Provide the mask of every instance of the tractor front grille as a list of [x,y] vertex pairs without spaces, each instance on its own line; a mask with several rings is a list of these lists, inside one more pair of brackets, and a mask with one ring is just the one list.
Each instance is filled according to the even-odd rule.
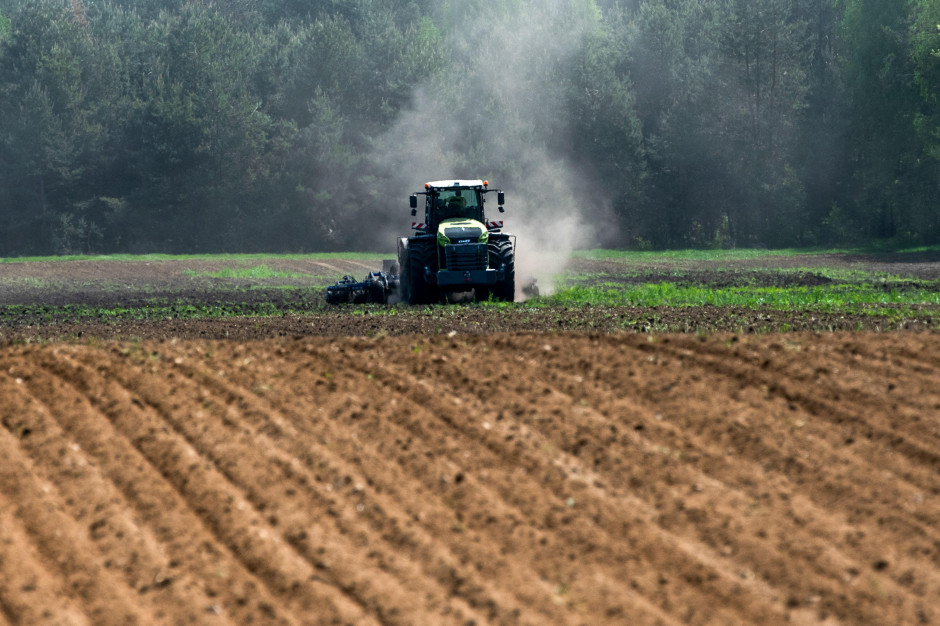
[[488,259],[487,244],[453,244],[444,246],[446,269],[454,271],[465,271],[487,269],[488,263]]

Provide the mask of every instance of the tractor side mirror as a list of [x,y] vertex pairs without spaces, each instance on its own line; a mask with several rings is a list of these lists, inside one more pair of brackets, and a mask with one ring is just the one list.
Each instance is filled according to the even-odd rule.
[[[505,203],[505,196],[504,192],[500,191],[497,194],[497,202],[500,207]],[[501,211],[502,213],[502,208]]]
[[[412,194],[409,199],[411,209],[416,209],[418,205],[417,202],[417,196],[413,194]],[[415,215],[415,212],[413,210],[412,215]]]

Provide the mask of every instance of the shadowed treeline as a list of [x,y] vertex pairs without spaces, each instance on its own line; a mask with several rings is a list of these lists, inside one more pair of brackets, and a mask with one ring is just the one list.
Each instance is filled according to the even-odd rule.
[[553,252],[583,245],[643,248],[817,245],[886,239],[908,244],[940,242],[940,5],[930,0],[597,0],[307,1],[113,0],[0,0],[0,256],[82,252],[326,251],[340,249],[392,249],[392,234],[405,234],[408,218],[405,195],[429,179],[483,177],[509,192],[508,222],[532,249]]

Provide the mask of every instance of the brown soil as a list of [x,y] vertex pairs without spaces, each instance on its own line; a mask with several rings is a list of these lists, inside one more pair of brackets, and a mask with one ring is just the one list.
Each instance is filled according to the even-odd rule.
[[850,334],[699,337],[536,333],[479,337],[292,338],[247,342],[187,341],[9,346],[0,351],[0,543],[0,615],[11,623],[450,623],[926,623],[939,620],[940,436],[940,336],[933,334]]
[[[475,307],[452,307],[416,315],[355,315],[343,310],[274,318],[120,324],[4,328],[0,366],[0,623],[179,623],[522,624],[934,623],[940,620],[940,333],[651,334],[571,331],[604,320],[630,311],[553,311],[503,317]],[[651,319],[682,312],[635,312]],[[33,344],[64,335],[73,341]]]
[[741,334],[755,334],[786,331],[822,332],[858,330],[923,332],[940,327],[940,311],[935,307],[924,308],[916,318],[894,318],[885,316],[768,311],[714,307],[651,308],[635,307],[606,307],[493,310],[457,307],[420,311],[409,310],[397,315],[388,315],[380,306],[353,314],[345,310],[319,309],[307,314],[260,318],[181,319],[87,323],[25,324],[9,327],[0,326],[0,345],[26,342],[107,340],[215,339],[248,340],[302,336],[346,337],[351,336],[374,337],[408,335],[484,334],[533,331],[553,333],[575,332],[634,333],[665,332],[700,333],[730,332]]

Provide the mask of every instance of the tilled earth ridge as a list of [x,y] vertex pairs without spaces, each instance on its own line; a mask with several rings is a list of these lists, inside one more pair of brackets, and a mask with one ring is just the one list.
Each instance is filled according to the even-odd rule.
[[91,342],[0,346],[0,620],[9,623],[379,623],[527,624],[930,623],[940,620],[940,478],[940,335],[933,333],[859,333],[732,336],[526,333],[479,335],[296,337],[254,341]]
[[370,337],[413,335],[445,335],[452,332],[480,335],[513,332],[546,332],[552,334],[572,332],[635,333],[675,332],[701,334],[721,332],[745,334],[804,331],[821,332],[868,330],[877,332],[894,331],[925,332],[940,328],[940,306],[919,306],[915,317],[881,315],[761,310],[724,307],[579,307],[523,308],[498,310],[458,306],[421,310],[405,307],[396,315],[377,305],[363,311],[347,307],[271,317],[229,317],[210,319],[128,320],[104,322],[46,322],[0,327],[0,344],[50,341],[208,339],[247,340],[297,336]]

